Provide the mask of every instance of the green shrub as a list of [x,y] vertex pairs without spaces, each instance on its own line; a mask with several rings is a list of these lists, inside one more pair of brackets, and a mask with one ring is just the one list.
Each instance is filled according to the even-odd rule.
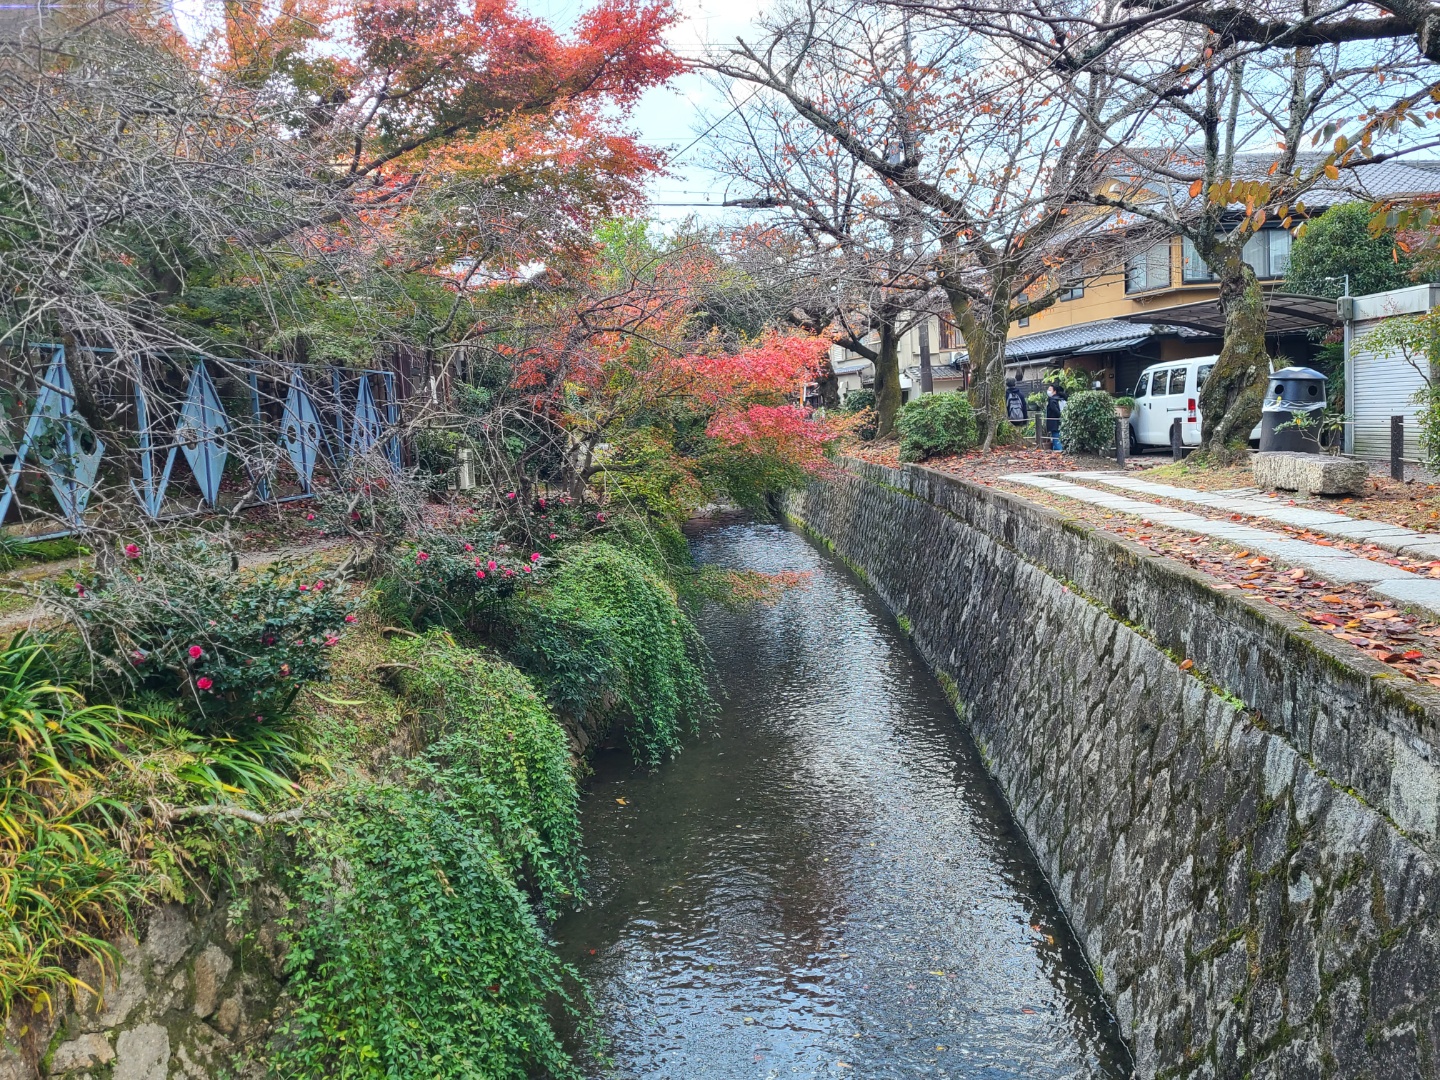
[[977,438],[977,421],[968,397],[961,393],[925,394],[900,409],[896,424],[900,437],[900,456],[902,461],[921,461],[936,455],[961,453],[975,446]]
[[628,741],[637,759],[652,766],[678,750],[685,727],[695,728],[711,707],[706,675],[704,646],[672,588],[642,556],[604,541],[591,541],[570,550],[545,591],[514,604],[506,615],[513,629],[516,657],[536,676],[558,707],[581,720],[590,714],[617,706],[629,715]]
[[853,414],[868,410],[872,413],[870,419],[861,426],[856,432],[857,436],[863,440],[870,440],[874,438],[877,429],[874,414],[876,399],[873,390],[861,389],[852,391],[846,395],[842,405],[843,411]]
[[1062,444],[1067,451],[1083,453],[1099,453],[1112,443],[1115,429],[1115,401],[1106,391],[1087,390],[1076,393],[1069,398],[1061,417],[1060,432]]
[[556,957],[534,910],[512,878],[510,864],[491,836],[485,801],[474,801],[475,778],[453,784],[443,768],[426,785],[354,783],[323,800],[323,813],[297,833],[296,858],[285,885],[298,906],[287,953],[288,989],[297,1004],[271,1065],[278,1075],[346,1080],[469,1080],[476,1077],[519,1080],[531,1076],[572,1077],[577,1074],[553,1028],[548,1002],[565,1003],[573,975]]
[[191,727],[203,731],[246,729],[251,722],[281,716],[302,684],[326,677],[330,648],[338,642],[351,612],[351,604],[314,567],[278,562],[260,570],[231,572],[229,555],[198,541],[189,545],[134,551],[126,566],[107,580],[89,574],[50,588],[49,600],[68,614],[95,659],[95,674],[114,700],[141,691],[172,698],[182,704]]
[[476,818],[476,826],[490,828],[498,850],[517,877],[532,883],[548,907],[578,894],[582,872],[577,792],[567,736],[529,680],[517,668],[458,645],[444,632],[434,632],[396,646],[396,652],[414,668],[399,668],[404,697],[422,707],[429,747],[413,768],[431,783],[448,787]]

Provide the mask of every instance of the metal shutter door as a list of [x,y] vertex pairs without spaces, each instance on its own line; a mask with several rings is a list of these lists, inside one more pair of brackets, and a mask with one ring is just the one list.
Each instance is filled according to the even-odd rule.
[[1369,350],[1364,345],[1364,332],[1378,323],[1356,325],[1352,347],[1353,379],[1353,399],[1347,406],[1354,420],[1354,452],[1357,457],[1388,458],[1390,451],[1390,420],[1393,415],[1405,416],[1405,458],[1415,460],[1420,458],[1418,407],[1412,399],[1425,385],[1424,378],[1399,350]]

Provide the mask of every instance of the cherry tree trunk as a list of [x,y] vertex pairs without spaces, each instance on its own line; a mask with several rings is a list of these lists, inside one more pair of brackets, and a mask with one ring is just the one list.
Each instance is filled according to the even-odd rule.
[[1239,262],[1238,271],[1232,270],[1221,277],[1220,299],[1225,318],[1224,340],[1220,354],[1199,396],[1203,417],[1202,444],[1210,456],[1220,462],[1228,461],[1244,450],[1251,429],[1259,422],[1264,389],[1271,366],[1265,345],[1266,317],[1265,300],[1257,278],[1249,266]]
[[880,340],[875,367],[874,389],[877,415],[876,439],[887,438],[893,431],[896,417],[902,404],[898,352],[899,341],[894,321],[887,319],[880,325]]

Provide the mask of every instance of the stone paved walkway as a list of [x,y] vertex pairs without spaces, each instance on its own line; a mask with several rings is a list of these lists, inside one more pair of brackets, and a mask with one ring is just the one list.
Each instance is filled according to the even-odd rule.
[[1289,500],[1255,489],[1237,489],[1225,491],[1200,491],[1102,471],[1084,471],[1066,474],[1095,483],[1141,495],[1160,497],[1302,528],[1337,539],[1374,544],[1389,551],[1419,559],[1440,560],[1440,533],[1424,533],[1388,523],[1364,520],[1337,513],[1290,504]]
[[[1212,537],[1270,556],[1290,566],[1301,567],[1321,581],[1361,585],[1381,598],[1419,611],[1440,622],[1440,581],[1338,548],[1327,547],[1243,523],[1221,520],[1077,484],[1061,477],[1078,476],[1142,494],[1179,499],[1216,509],[1276,521],[1400,551],[1394,544],[1406,541],[1402,534],[1417,538],[1425,535],[1407,529],[1286,505],[1252,493],[1201,492],[1104,473],[1023,473],[999,478],[1119,513],[1130,514],[1170,528]],[[1403,554],[1440,560],[1440,544],[1433,537],[1406,544]],[[1356,527],[1349,531],[1333,531],[1347,525]],[[1381,545],[1381,536],[1388,537],[1392,543]]]

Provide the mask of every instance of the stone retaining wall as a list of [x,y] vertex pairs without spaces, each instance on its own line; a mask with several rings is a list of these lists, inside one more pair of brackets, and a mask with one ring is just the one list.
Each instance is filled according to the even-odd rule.
[[919,650],[954,685],[957,704],[1057,892],[1133,1047],[1139,1077],[1364,1078],[1440,1077],[1440,877],[1436,860],[1440,695],[1404,681],[1293,619],[1235,592],[1216,591],[1194,572],[1025,501],[913,466],[898,471],[852,462],[850,474],[788,498],[785,509],[864,573],[893,611],[908,618]]
[[53,1015],[12,1014],[0,1054],[0,1080],[34,1080],[38,1077],[63,1077],[67,1080],[201,1080],[257,1078],[267,1075],[261,1053],[274,1021],[286,1008],[280,981],[283,958],[277,924],[287,911],[283,896],[261,886],[240,905],[221,905],[202,911],[167,903],[147,912],[140,939],[126,938],[119,943],[123,960],[117,979],[103,979],[93,963],[82,964],[79,975],[90,985],[104,990],[103,997],[81,992]]

